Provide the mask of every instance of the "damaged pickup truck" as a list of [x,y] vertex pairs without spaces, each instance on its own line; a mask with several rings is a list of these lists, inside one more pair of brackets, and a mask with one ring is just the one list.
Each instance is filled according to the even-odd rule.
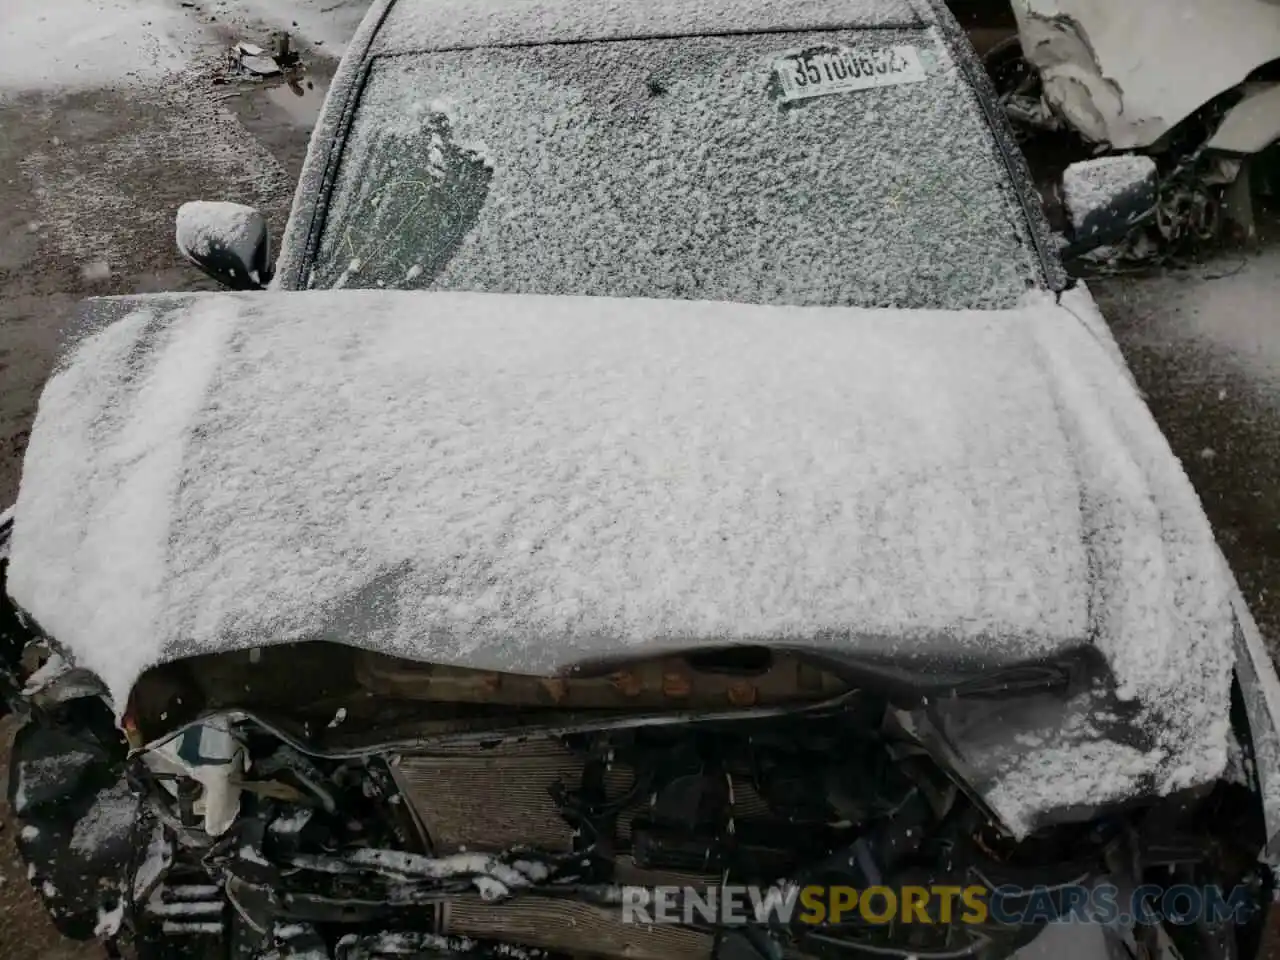
[[[16,505],[0,522],[0,676],[23,723],[14,742],[9,793],[30,878],[60,930],[143,959],[364,960],[458,958],[712,960],[1233,958],[1257,956],[1280,852],[1280,685],[1191,486],[1144,404],[1087,289],[1066,280],[1022,163],[975,54],[943,6],[914,0],[770,3],[612,4],[395,1],[375,4],[332,85],[275,265],[258,214],[232,205],[189,204],[178,217],[179,248],[235,291],[96,299],[83,304],[38,407]],[[742,886],[760,891],[980,888],[1004,910],[888,916],[628,916],[637,893],[695,899]],[[1103,164],[1074,172],[1091,214],[1075,239],[1088,244],[1150,187],[1146,170]],[[1079,915],[1081,892],[1105,890],[1146,912]],[[1219,893],[1231,911],[1192,910],[1158,894],[1171,888]]]

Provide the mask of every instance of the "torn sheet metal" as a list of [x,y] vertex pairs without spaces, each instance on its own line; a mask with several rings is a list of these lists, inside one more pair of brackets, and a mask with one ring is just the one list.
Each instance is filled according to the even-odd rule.
[[1120,149],[1145,148],[1215,96],[1241,83],[1256,68],[1280,57],[1280,4],[1264,0],[1049,0],[1013,0],[1025,57],[1041,74],[1045,98],[1084,138]]
[[1261,151],[1280,139],[1280,84],[1250,84],[1246,90],[1244,99],[1227,113],[1218,129],[1207,145],[1209,149],[1234,154],[1250,155]]

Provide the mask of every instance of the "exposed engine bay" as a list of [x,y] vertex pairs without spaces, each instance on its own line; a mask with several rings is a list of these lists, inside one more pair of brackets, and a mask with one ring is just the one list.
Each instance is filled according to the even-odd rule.
[[[1246,778],[1037,831],[1018,842],[954,772],[920,743],[900,705],[803,660],[757,648],[645,661],[581,679],[544,679],[443,668],[319,646],[306,657],[278,648],[173,664],[145,676],[123,721],[129,743],[113,742],[114,722],[88,683],[50,658],[26,688],[34,712],[15,749],[14,806],[24,825],[20,846],[55,918],[66,932],[133,946],[141,957],[329,958],[371,960],[391,957],[626,958],[634,960],[789,957],[1007,958],[1036,937],[1043,925],[868,923],[851,914],[838,923],[804,924],[763,915],[757,923],[628,924],[620,909],[627,885],[707,890],[726,884],[781,890],[808,886],[963,886],[1044,888],[1052,899],[1070,884],[1180,882],[1247,888],[1255,921],[1240,927],[1195,925],[1137,928],[1134,944],[1150,956],[1225,957],[1257,934],[1272,881],[1255,859],[1264,828]],[[306,663],[326,678],[321,699],[296,703],[289,719],[253,708],[258,686],[289,703],[288,671]],[[73,808],[76,837],[96,823],[94,857],[64,860],[67,810]],[[241,707],[221,702],[238,688]]]

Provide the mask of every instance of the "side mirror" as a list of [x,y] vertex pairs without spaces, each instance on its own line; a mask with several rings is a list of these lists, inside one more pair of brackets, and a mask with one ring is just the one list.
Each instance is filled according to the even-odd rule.
[[266,220],[258,210],[241,204],[226,202],[195,201],[182,204],[176,215],[176,243],[182,256],[220,284],[232,290],[261,290],[271,280],[270,245]]
[[1153,213],[1157,200],[1157,174],[1154,160],[1145,156],[1126,155],[1103,157],[1071,164],[1063,173],[1062,196],[1070,227],[1070,240],[1063,254],[1069,259],[1077,257],[1098,247],[1118,240]]

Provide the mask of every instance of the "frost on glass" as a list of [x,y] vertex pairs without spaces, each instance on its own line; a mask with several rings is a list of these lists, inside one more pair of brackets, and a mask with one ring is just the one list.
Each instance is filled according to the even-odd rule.
[[[414,54],[377,59],[363,94],[335,186],[312,286],[423,288],[494,292],[662,297],[776,304],[970,308],[1008,308],[1041,279],[1028,231],[975,98],[933,30],[877,30],[836,33],[685,38]],[[841,47],[864,56],[902,43],[917,47],[928,80],[784,101],[774,65],[790,55]]]
[[401,286],[423,276],[435,276],[452,257],[468,231],[474,228],[488,192],[492,172],[478,152],[459,146],[452,137],[449,120],[440,110],[414,103],[408,106],[400,123],[369,131],[368,148],[350,152],[343,170],[354,186],[345,218],[332,222],[326,245],[326,262],[335,269],[319,273],[323,279],[337,271],[337,278],[322,281],[327,286]]

